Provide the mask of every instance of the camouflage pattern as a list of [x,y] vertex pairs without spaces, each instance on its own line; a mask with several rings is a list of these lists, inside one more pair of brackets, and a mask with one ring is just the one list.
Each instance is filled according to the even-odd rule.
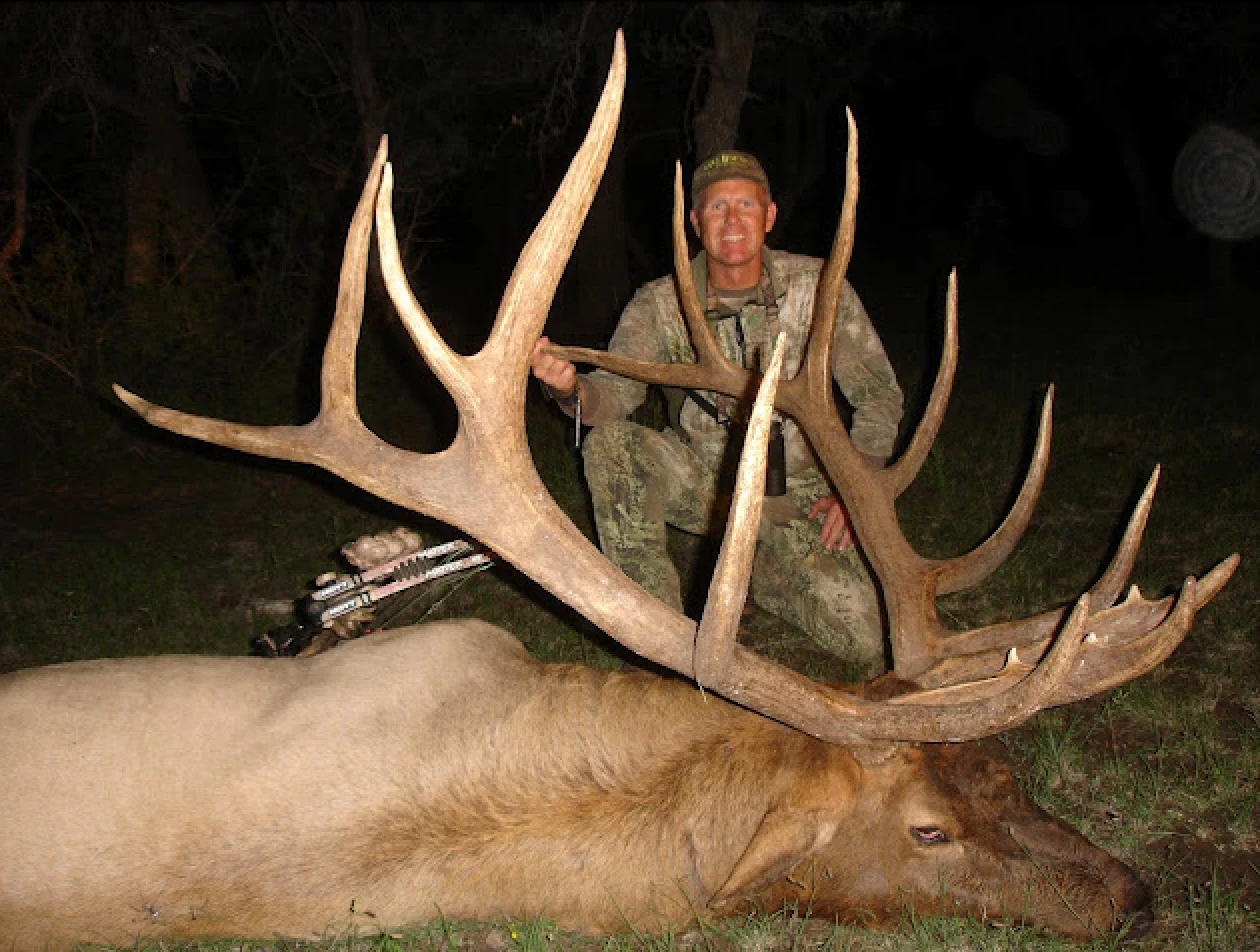
[[[695,535],[720,532],[730,499],[721,499],[723,479],[730,479],[739,445],[729,445],[730,431],[692,400],[683,401],[676,429],[658,432],[625,420],[646,398],[647,385],[599,370],[585,376],[583,422],[593,427],[584,443],[585,470],[602,551],[631,577],[663,601],[681,610],[680,579],[666,549],[666,524]],[[827,552],[820,541],[821,521],[806,518],[813,501],[832,492],[808,443],[792,420],[783,420],[788,496],[766,499],[750,591],[756,605],[802,629],[834,654],[878,672],[885,665],[880,602],[865,563],[857,550]],[[882,459],[891,454],[902,412],[902,395],[883,347],[856,293],[846,281],[839,302],[832,358],[833,377],[854,410],[849,432],[857,450]],[[793,377],[802,361],[822,260],[765,249],[764,262],[777,305],[777,319],[769,322],[759,294],[739,309],[747,352],[770,352],[767,323],[776,323],[786,336],[784,377]],[[608,350],[648,361],[674,363],[695,362],[673,277],[665,277],[643,286],[626,306]],[[725,355],[739,363],[742,359],[730,320],[710,321]],[[703,252],[691,263],[698,290],[708,288],[706,259]],[[704,393],[710,403],[717,404],[717,394]]]
[[[846,282],[839,299],[832,354],[832,374],[853,411],[849,433],[857,450],[881,458],[890,456],[902,414],[903,397],[882,344],[854,289]],[[680,309],[674,280],[671,275],[643,286],[628,304],[610,341],[608,350],[651,362],[694,363],[694,355]],[[795,376],[802,359],[812,313],[814,293],[823,262],[819,259],[765,249],[764,254],[778,304],[778,324],[787,337],[783,377]],[[648,385],[599,370],[585,376],[583,422],[593,426],[628,417],[645,399]],[[728,431],[694,401],[688,399],[683,405],[679,425],[688,444],[711,469],[719,469],[727,453]],[[783,420],[788,473],[793,475],[818,466],[818,461],[793,420]],[[766,339],[764,307],[750,302],[740,310],[748,352],[761,348],[767,355],[774,342]],[[742,359],[729,321],[712,323],[723,352],[738,363]],[[691,262],[698,290],[707,288],[707,265],[703,251]],[[716,394],[704,393],[711,403],[717,403]]]
[[[682,611],[679,575],[667,551],[666,524],[693,534],[718,535],[730,504],[717,471],[707,465],[672,428],[660,432],[623,419],[594,428],[584,442],[585,467],[602,551],[629,576],[660,600]],[[885,668],[880,606],[872,580],[857,549],[829,552],[821,545],[819,521],[806,518],[813,502],[831,491],[820,472],[813,469],[789,476],[787,496],[766,500],[751,580],[751,597],[756,605],[807,632],[820,646],[874,674]]]

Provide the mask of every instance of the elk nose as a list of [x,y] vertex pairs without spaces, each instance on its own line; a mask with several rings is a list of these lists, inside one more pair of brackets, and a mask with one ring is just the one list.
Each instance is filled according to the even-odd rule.
[[1126,938],[1139,939],[1147,935],[1154,924],[1154,916],[1151,906],[1151,894],[1146,885],[1138,881],[1133,889],[1126,890],[1118,916],[1117,927],[1125,929]]
[[1155,918],[1151,908],[1147,906],[1121,919],[1120,926],[1125,929],[1125,939],[1142,939],[1151,931]]

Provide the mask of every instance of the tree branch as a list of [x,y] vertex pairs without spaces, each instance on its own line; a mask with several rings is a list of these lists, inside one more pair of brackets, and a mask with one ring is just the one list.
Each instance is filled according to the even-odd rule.
[[33,125],[51,98],[70,85],[72,80],[51,80],[28,105],[14,126],[14,154],[12,180],[12,195],[14,210],[14,220],[11,234],[0,252],[0,267],[7,267],[8,262],[20,252],[25,233],[28,191],[30,149]]

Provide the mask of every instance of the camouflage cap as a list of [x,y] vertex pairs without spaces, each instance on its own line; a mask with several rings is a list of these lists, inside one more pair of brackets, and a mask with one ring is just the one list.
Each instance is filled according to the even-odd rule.
[[744,152],[735,150],[723,150],[714,154],[699,165],[694,172],[691,187],[691,200],[694,207],[705,189],[716,182],[732,178],[745,178],[760,184],[769,196],[770,190],[768,178],[761,164],[756,157]]

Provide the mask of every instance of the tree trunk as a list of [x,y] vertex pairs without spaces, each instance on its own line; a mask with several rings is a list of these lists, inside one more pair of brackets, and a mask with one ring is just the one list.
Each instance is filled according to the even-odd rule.
[[783,128],[781,163],[778,183],[773,183],[774,198],[778,209],[777,234],[781,236],[787,232],[794,212],[805,192],[824,175],[827,166],[828,126],[827,120],[831,107],[840,96],[840,85],[833,80],[820,89],[812,85],[802,66],[788,65],[792,74],[784,87],[787,99],[781,109]]
[[14,152],[11,189],[13,209],[13,224],[9,239],[0,250],[0,268],[20,252],[25,235],[31,138],[35,121],[53,96],[69,85],[69,81],[55,80],[49,82],[27,106],[14,124],[13,141]]
[[732,147],[736,141],[741,110],[748,93],[748,84],[755,44],[756,24],[761,11],[761,4],[754,2],[708,2],[704,7],[711,25],[714,47],[709,69],[708,85],[703,104],[692,120],[697,162],[702,161],[718,150]]
[[127,176],[126,286],[141,287],[163,279],[176,279],[216,296],[233,288],[234,280],[226,251],[215,230],[215,218],[205,175],[190,133],[179,114],[173,98],[174,91],[164,64],[156,57],[143,55],[137,71],[140,127]]
[[126,189],[127,235],[125,245],[125,287],[132,288],[151,286],[159,280],[161,271],[161,203],[164,175],[158,152],[148,145],[147,129],[140,133],[144,142],[135,148],[127,170]]
[[373,160],[385,127],[385,110],[380,97],[368,35],[368,26],[363,3],[357,0],[338,4],[349,27],[349,51],[351,82],[360,120],[363,153],[362,166],[366,170]]

